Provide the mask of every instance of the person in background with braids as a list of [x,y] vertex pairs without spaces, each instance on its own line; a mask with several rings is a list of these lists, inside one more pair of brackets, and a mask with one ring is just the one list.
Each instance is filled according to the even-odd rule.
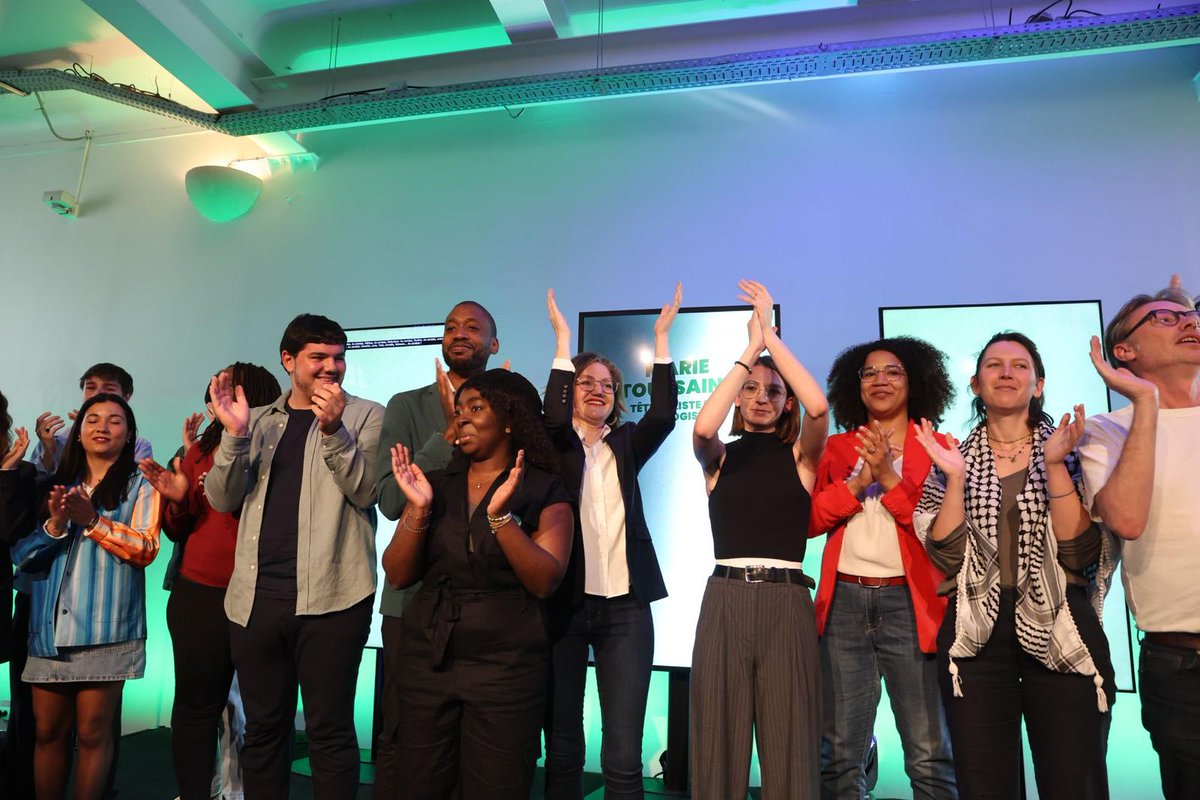
[[[203,479],[211,467],[225,426],[215,419],[181,457],[174,460],[172,472],[149,458],[141,460],[141,471],[167,502],[163,530],[182,552],[167,608],[167,620],[172,639],[175,674],[175,693],[171,719],[173,761],[181,800],[207,800],[210,796],[219,725],[234,674],[224,597],[233,571],[239,514],[214,511],[204,494]],[[259,365],[237,362],[222,371],[234,387],[241,387],[251,408],[269,405],[281,395],[281,388],[273,374]]]
[[1036,345],[1020,332],[994,334],[981,352],[971,381],[977,425],[961,445],[950,436],[942,444],[927,418],[916,435],[934,463],[913,519],[917,533],[924,541],[932,562],[949,578],[939,591],[952,595],[938,638],[939,681],[953,748],[960,798],[1017,798],[1021,796],[1021,722],[1024,717],[1040,797],[1062,800],[1107,798],[1106,744],[1115,690],[1109,647],[1098,616],[1115,566],[1111,538],[1102,536],[1082,504],[1082,469],[1073,449],[1083,432],[1084,408],[1078,404],[1056,429],[1043,409],[1045,369]]

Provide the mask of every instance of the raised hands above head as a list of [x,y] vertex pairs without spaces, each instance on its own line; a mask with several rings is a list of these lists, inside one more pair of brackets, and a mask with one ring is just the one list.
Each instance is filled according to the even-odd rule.
[[682,300],[682,283],[676,283],[672,302],[663,305],[659,315],[654,323],[655,345],[655,358],[663,358],[669,356],[669,332],[678,314]]
[[0,469],[13,469],[24,457],[31,442],[26,428],[20,427],[14,431],[13,443],[0,456]]
[[250,410],[243,387],[233,385],[228,372],[220,372],[210,380],[209,392],[215,416],[222,424],[226,432],[233,436],[243,437],[248,434]]
[[739,298],[754,307],[755,317],[761,327],[764,337],[770,333],[777,332],[773,324],[773,310],[774,302],[772,296],[765,286],[757,281],[742,279],[737,283],[740,291]]
[[571,355],[571,332],[569,324],[557,305],[554,289],[550,287],[547,291],[547,305],[548,317],[555,336],[556,344],[555,359],[563,358],[569,359]]

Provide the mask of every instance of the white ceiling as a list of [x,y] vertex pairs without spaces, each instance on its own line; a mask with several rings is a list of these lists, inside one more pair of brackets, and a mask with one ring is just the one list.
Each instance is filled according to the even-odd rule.
[[[429,86],[686,58],[701,58],[768,49],[1006,26],[1010,7],[987,0],[516,0],[0,0],[0,70],[79,67],[112,83],[131,84],[198,110],[262,109],[402,83]],[[72,90],[44,93],[45,108],[60,134],[74,137],[89,129],[100,143],[177,135],[196,130],[189,125]],[[34,96],[22,98],[0,90],[0,158],[59,147],[49,132]],[[1086,0],[1058,3],[1050,15],[1127,12],[1155,7],[1149,0]],[[1013,4],[1012,22],[1021,23],[1047,3],[1039,1]],[[287,149],[288,143],[279,140],[259,142],[263,148]]]

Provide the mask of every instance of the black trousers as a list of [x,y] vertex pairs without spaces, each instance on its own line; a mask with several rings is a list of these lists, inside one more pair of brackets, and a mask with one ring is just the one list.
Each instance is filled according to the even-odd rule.
[[[963,697],[953,697],[948,652],[955,635],[956,599],[951,599],[938,639],[939,683],[951,737],[958,789],[961,800],[980,798],[1012,800],[1021,796],[1021,722],[1023,716],[1032,754],[1039,797],[1061,800],[1096,800],[1109,797],[1105,759],[1111,712],[1100,713],[1093,676],[1051,671],[1021,649],[1016,636],[1013,590],[1002,590],[1000,609],[989,641],[975,657],[955,659],[961,680]],[[1082,587],[1072,586],[1067,589],[1067,603],[1080,634],[1102,676],[1110,709],[1115,699],[1115,685],[1107,639]]]
[[359,665],[369,631],[373,596],[366,598],[347,609],[322,615],[296,616],[295,601],[258,596],[247,627],[229,622],[231,651],[239,679],[246,716],[246,728],[242,755],[243,781],[247,800],[279,800],[288,796],[291,738],[297,703],[297,690],[302,693],[310,760],[313,773],[313,795],[316,800],[343,800],[357,796],[360,758],[352,713]]
[[30,613],[30,596],[20,591],[15,595],[11,660],[9,664],[10,692],[10,712],[0,768],[0,796],[15,798],[34,798],[33,764],[36,729],[33,715],[31,686],[20,679],[28,657],[28,636]]
[[234,671],[231,653],[229,623],[224,610],[225,588],[200,584],[177,576],[167,606],[166,618],[172,639],[175,670],[175,693],[171,719],[173,761],[181,800],[209,800],[219,731],[219,722],[227,700]]
[[401,641],[401,617],[383,615],[381,629],[383,643],[384,675],[383,697],[381,701],[382,716],[381,729],[376,744],[375,777],[373,797],[379,800],[390,800],[396,796],[399,790],[399,777],[396,766],[399,722],[398,682]]
[[501,800],[528,800],[539,750],[549,665],[549,650],[541,603],[518,590],[499,593],[439,592],[426,585],[404,611],[403,643],[398,666],[399,724],[398,768],[404,784],[396,796],[416,800],[442,800],[446,798]]

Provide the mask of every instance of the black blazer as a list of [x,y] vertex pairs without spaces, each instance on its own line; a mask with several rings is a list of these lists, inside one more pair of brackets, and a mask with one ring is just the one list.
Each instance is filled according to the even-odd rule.
[[[678,396],[673,364],[654,364],[652,372],[649,409],[640,422],[624,423],[612,430],[604,440],[613,452],[626,514],[626,554],[632,593],[640,603],[649,604],[668,595],[644,514],[638,474],[674,428]],[[561,633],[572,612],[583,603],[585,576],[579,503],[585,460],[583,445],[572,425],[574,372],[552,369],[545,393],[544,406],[547,429],[561,458],[561,476],[574,502],[575,528],[571,558],[562,584],[548,604],[550,635]]]

